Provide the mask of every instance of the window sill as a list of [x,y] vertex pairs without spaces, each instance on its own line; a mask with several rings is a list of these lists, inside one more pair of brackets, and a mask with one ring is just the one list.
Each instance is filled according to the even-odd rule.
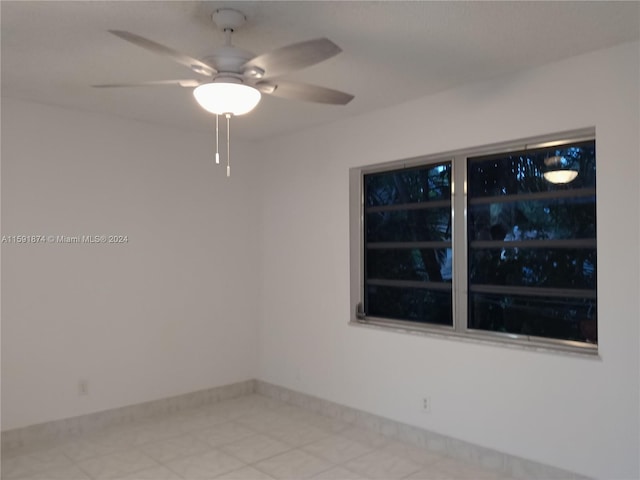
[[369,328],[404,334],[471,343],[483,345],[521,350],[581,357],[600,360],[600,356],[596,345],[583,344],[578,342],[562,341],[550,341],[529,339],[525,337],[494,332],[481,332],[477,331],[457,332],[450,327],[440,326],[427,326],[417,325],[410,322],[383,320],[385,319],[369,319],[365,320],[353,319],[349,322],[350,326]]

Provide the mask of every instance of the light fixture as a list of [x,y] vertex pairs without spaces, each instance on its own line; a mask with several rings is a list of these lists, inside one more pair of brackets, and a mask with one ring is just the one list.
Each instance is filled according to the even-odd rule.
[[557,155],[545,159],[544,163],[548,170],[543,173],[544,178],[551,183],[556,184],[567,184],[574,180],[578,175],[578,170],[574,168],[570,168],[571,166],[569,161],[563,157]]
[[193,95],[202,108],[211,113],[221,115],[227,114],[236,115],[243,115],[253,110],[257,105],[261,98],[261,94],[256,88],[240,83],[231,83],[227,81],[204,83],[193,90]]
[[193,93],[196,100],[202,108],[211,113],[216,115],[216,148],[215,159],[217,164],[219,164],[219,126],[218,115],[224,115],[227,120],[227,177],[230,177],[230,120],[231,116],[243,115],[253,110],[261,100],[261,93],[256,88],[243,84],[237,79],[233,77],[221,77],[212,82],[201,85],[194,89]]

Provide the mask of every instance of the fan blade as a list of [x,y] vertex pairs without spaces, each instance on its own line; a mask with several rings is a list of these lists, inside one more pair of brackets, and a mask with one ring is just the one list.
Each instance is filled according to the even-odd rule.
[[341,52],[341,48],[326,38],[319,38],[286,46],[276,50],[258,56],[247,62],[244,66],[244,71],[252,67],[256,67],[266,72],[265,77],[271,78],[280,76],[295,70],[301,69],[315,64],[321,62],[334,56]]
[[214,68],[207,64],[189,56],[185,55],[170,48],[145,38],[129,32],[118,30],[109,30],[109,32],[127,41],[146,49],[169,58],[189,68],[195,72],[205,76],[212,76],[217,72]]
[[92,87],[97,88],[108,88],[131,87],[158,86],[170,86],[191,87],[195,87],[199,86],[201,82],[194,80],[188,79],[186,80],[166,80],[150,81],[135,83],[106,84],[92,85]]
[[282,81],[274,82],[264,81],[256,84],[256,88],[263,93],[283,98],[338,105],[347,105],[354,97],[353,95],[343,92],[323,87],[307,84],[294,82]]

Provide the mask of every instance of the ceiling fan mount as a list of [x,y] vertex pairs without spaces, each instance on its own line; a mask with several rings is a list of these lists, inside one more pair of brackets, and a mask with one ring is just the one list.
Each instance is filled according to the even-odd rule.
[[228,31],[234,32],[237,29],[246,23],[246,16],[241,12],[239,10],[226,8],[216,10],[212,13],[211,17],[213,21],[223,32]]

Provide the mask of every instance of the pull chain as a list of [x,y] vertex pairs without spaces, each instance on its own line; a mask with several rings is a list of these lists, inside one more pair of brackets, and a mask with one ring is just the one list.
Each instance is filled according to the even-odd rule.
[[227,121],[227,177],[230,177],[230,122],[231,114],[227,113],[228,114],[225,114]]
[[216,164],[220,164],[219,147],[219,116],[220,115],[216,114],[216,149],[215,158]]

